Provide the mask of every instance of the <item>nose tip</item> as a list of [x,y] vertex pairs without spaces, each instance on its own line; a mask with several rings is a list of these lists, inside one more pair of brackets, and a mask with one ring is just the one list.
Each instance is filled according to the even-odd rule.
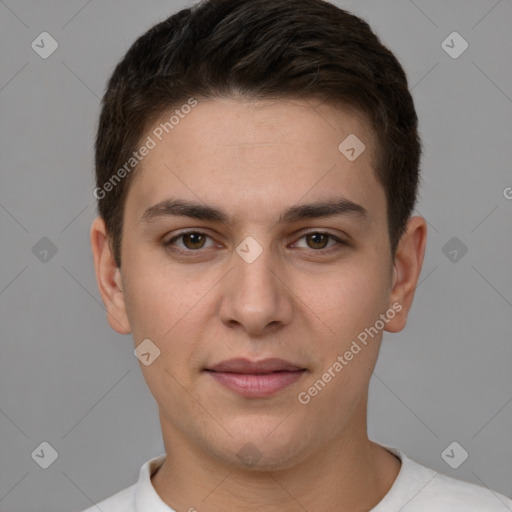
[[275,329],[291,320],[292,309],[289,294],[278,275],[272,268],[271,254],[254,236],[247,236],[237,247],[234,268],[225,281],[220,312],[222,321],[227,325],[242,325],[250,335],[257,335]]

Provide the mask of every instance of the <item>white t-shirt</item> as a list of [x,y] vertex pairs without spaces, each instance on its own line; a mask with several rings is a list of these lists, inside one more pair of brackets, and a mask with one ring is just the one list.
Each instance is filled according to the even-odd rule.
[[[512,500],[501,494],[477,485],[454,479],[422,465],[409,458],[401,451],[393,447],[385,446],[386,449],[399,457],[402,463],[399,473],[390,490],[370,512],[512,512]],[[165,453],[145,462],[141,468],[138,482],[101,502],[83,512],[150,512],[176,512],[163,502],[153,487],[150,478],[165,460]]]

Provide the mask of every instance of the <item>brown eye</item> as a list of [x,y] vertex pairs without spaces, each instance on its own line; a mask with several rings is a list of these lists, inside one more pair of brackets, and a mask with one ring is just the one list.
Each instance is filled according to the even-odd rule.
[[[334,235],[326,232],[310,232],[302,236],[299,241],[305,240],[305,246],[298,245],[298,241],[295,245],[298,247],[313,250],[314,252],[327,253],[341,248],[349,244]],[[329,246],[329,242],[332,242]]]
[[187,249],[199,249],[204,246],[205,238],[203,234],[195,232],[190,233],[182,234],[182,237],[184,244]]
[[309,234],[305,237],[308,242],[312,242],[308,245],[314,249],[321,249],[325,248],[328,242],[329,238],[328,234],[322,233],[312,233],[314,234]]
[[200,249],[207,247],[205,244],[207,240],[212,238],[204,232],[191,231],[189,232],[183,232],[175,236],[164,244],[167,248],[178,253],[195,252],[199,252]]

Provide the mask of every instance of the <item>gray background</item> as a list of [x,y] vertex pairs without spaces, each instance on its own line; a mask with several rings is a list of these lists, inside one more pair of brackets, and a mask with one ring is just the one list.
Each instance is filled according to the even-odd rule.
[[[120,336],[109,328],[95,281],[88,231],[95,214],[93,171],[93,143],[101,95],[111,71],[135,38],[155,23],[193,2],[104,0],[42,1],[0,0],[0,150],[1,166],[0,213],[1,252],[0,269],[1,347],[0,372],[0,511],[78,511],[135,482],[142,462],[163,452],[156,405],[142,378],[131,336]],[[404,65],[415,100],[425,149],[422,165],[424,182],[417,209],[429,222],[428,246],[421,280],[406,330],[396,335],[386,335],[370,389],[369,436],[377,442],[401,448],[412,458],[439,471],[512,496],[512,371],[512,271],[511,188],[512,134],[512,2],[505,0],[414,0],[335,2],[366,19]],[[453,31],[458,31],[470,45],[457,60],[445,53],[441,42]],[[470,454],[458,470],[449,467],[440,454],[455,440]],[[30,46],[43,30],[58,40],[59,48],[44,60]],[[58,459],[47,469],[42,469],[30,455],[45,440],[58,452]],[[455,236],[469,251],[453,263],[449,258],[447,242]],[[45,236],[55,244],[57,253],[44,257],[33,246]]]

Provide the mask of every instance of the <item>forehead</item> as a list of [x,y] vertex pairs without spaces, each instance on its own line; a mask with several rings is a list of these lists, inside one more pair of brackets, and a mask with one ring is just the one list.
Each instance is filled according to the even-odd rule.
[[142,142],[151,139],[153,147],[138,165],[127,198],[127,211],[134,208],[141,217],[146,208],[163,200],[168,196],[186,198],[218,205],[238,216],[242,211],[259,213],[260,217],[282,207],[283,203],[298,203],[302,199],[318,199],[336,192],[368,208],[379,207],[384,197],[384,193],[374,174],[375,137],[365,117],[357,112],[310,100],[280,100],[250,101],[238,99],[206,100],[198,99],[195,108],[166,112],[154,123],[143,137]]

